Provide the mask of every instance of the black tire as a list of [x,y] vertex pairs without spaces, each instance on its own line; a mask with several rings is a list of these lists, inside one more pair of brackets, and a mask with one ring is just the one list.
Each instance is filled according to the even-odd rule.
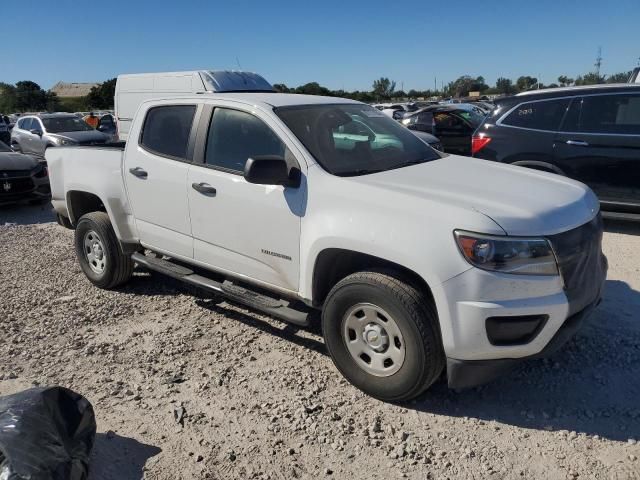
[[[421,394],[438,379],[444,368],[445,360],[438,325],[438,319],[435,307],[430,299],[411,285],[402,281],[387,273],[369,271],[355,273],[341,280],[330,292],[325,302],[322,315],[322,326],[325,342],[334,363],[338,369],[350,383],[367,394],[384,401],[396,402],[407,401]],[[370,303],[389,313],[401,331],[406,353],[401,368],[389,376],[375,376],[358,365],[347,348],[343,328],[347,313],[356,305],[361,303]]]
[[[81,267],[88,279],[95,285],[104,289],[111,289],[123,284],[129,280],[132,275],[134,264],[130,256],[123,254],[119,246],[119,242],[114,231],[108,216],[105,212],[91,212],[81,217],[77,224],[75,232],[75,240],[76,254]],[[103,271],[99,273],[93,270],[85,252],[85,235],[92,231],[95,232],[101,241],[103,254],[106,261]]]

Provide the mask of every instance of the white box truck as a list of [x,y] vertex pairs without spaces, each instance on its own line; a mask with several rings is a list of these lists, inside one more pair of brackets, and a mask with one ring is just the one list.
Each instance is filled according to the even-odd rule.
[[185,97],[196,94],[220,92],[262,91],[269,92],[273,91],[273,87],[261,76],[255,73],[242,71],[226,71],[203,70],[199,71],[168,72],[118,75],[115,94],[115,112],[118,125],[118,136],[120,141],[126,141],[128,137],[134,115],[142,102],[154,99]]

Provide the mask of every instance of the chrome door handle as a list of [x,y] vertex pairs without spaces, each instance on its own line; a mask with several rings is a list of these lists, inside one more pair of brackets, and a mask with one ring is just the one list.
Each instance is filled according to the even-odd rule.
[[567,140],[566,143],[568,145],[581,146],[585,146],[583,147],[589,146],[589,143],[585,141],[575,140]]
[[206,183],[192,183],[192,188],[202,194],[210,196],[215,196],[217,192],[215,188]]
[[148,175],[148,174],[145,170],[140,167],[136,167],[134,168],[130,168],[129,171],[130,173],[139,178],[146,179]]

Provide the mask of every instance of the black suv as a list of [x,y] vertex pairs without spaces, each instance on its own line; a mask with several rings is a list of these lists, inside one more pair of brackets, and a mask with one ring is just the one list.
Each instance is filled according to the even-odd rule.
[[496,108],[477,129],[472,139],[472,155],[479,158],[513,164],[564,175],[585,183],[599,196],[603,211],[610,212],[609,216],[640,220],[640,84],[612,84],[542,90],[523,93],[515,96],[496,100]]

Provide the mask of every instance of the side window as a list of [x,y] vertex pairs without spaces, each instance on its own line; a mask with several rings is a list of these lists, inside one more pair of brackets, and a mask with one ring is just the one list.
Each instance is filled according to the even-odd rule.
[[[607,95],[587,96],[582,99],[579,113],[571,131],[590,133],[633,134],[640,135],[640,95],[620,95]],[[567,129],[571,126],[567,123]]]
[[20,120],[21,123],[20,128],[27,131],[31,129],[31,118],[28,118]]
[[268,155],[284,157],[286,147],[276,134],[261,120],[252,114],[236,110],[224,108],[215,108],[209,129],[205,155],[205,164],[239,172],[243,171],[248,158]]
[[429,112],[424,112],[417,115],[418,121],[417,123],[428,125],[432,125],[433,124],[434,118],[433,113]]
[[556,131],[558,128],[565,112],[569,104],[569,99],[559,99],[555,100],[550,100],[526,103],[518,105],[502,122],[505,125],[514,126],[524,128],[540,130]]
[[30,129],[33,129],[43,131],[43,128],[40,120],[36,118],[32,118],[31,121],[30,125]]
[[149,110],[146,117],[140,141],[140,145],[154,153],[180,159],[186,159],[188,143],[194,116],[197,107],[193,105],[172,105],[168,106],[153,107]]
[[464,127],[464,123],[462,119],[456,115],[449,113],[442,112],[434,113],[434,119],[437,129],[460,129]]

